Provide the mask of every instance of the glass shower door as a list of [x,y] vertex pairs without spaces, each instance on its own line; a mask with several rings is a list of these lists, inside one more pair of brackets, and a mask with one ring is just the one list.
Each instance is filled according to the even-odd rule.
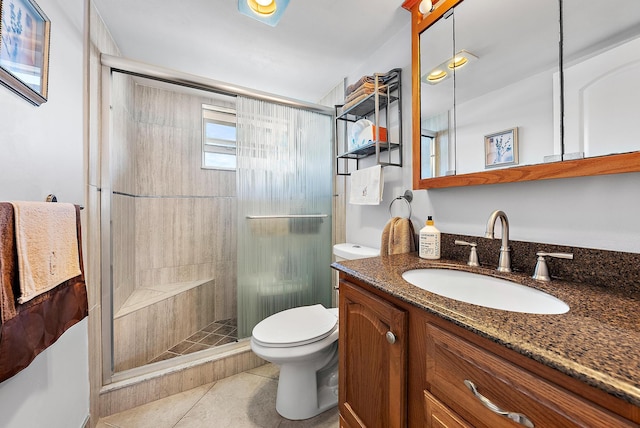
[[237,98],[237,186],[238,218],[237,267],[238,302],[238,337],[249,337],[256,323],[272,314],[292,307],[320,303],[329,308],[331,301],[331,267],[332,139],[332,117],[327,115],[251,99]]

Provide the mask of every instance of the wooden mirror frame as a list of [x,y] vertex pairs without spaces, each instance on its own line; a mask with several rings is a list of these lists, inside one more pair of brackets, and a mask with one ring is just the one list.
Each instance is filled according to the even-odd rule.
[[517,182],[550,179],[615,174],[633,172],[640,172],[640,152],[629,153],[560,161],[551,163],[521,166],[456,175],[422,179],[420,175],[421,166],[420,151],[421,106],[420,57],[420,34],[436,21],[445,13],[463,0],[434,0],[434,11],[425,16],[420,13],[419,9],[420,0],[405,0],[401,7],[411,11],[412,27],[412,145],[413,189],[428,189]]

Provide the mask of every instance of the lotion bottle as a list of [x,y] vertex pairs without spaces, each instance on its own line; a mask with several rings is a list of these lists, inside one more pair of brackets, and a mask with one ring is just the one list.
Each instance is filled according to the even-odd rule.
[[435,227],[431,216],[428,216],[425,227],[420,230],[419,237],[419,257],[426,259],[440,259],[440,241],[441,235],[439,230]]

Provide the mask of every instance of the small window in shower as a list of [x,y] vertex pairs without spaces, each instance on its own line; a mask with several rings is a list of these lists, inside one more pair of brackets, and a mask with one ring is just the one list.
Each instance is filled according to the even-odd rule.
[[203,104],[202,107],[203,141],[202,148],[202,168],[209,169],[236,170],[236,114],[235,110],[227,108]]

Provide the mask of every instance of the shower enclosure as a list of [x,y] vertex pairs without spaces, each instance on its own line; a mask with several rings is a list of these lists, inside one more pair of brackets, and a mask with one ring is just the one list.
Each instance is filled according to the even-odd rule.
[[[178,84],[170,79],[146,78],[139,73],[113,72],[110,77],[108,143],[102,160],[103,177],[106,171],[111,185],[102,189],[103,256],[107,253],[108,261],[103,263],[103,276],[110,284],[103,306],[108,312],[104,319],[109,323],[111,344],[105,355],[111,359],[110,373],[125,373],[131,369],[176,358],[185,359],[208,352],[213,355],[221,346],[249,336],[254,325],[270,314],[290,307],[318,303],[331,305],[331,277],[332,123],[330,109],[315,111],[265,101],[213,87]],[[234,144],[237,167],[206,168],[204,164],[209,142],[204,141],[205,125],[204,110],[213,108],[236,117]]]
[[271,314],[294,307],[322,302],[328,308],[331,303],[331,271],[327,268],[331,262],[331,230],[332,162],[331,158],[332,118],[326,115],[241,97],[237,102],[238,120],[238,297],[239,301],[238,332],[241,337],[249,337],[254,325]]

